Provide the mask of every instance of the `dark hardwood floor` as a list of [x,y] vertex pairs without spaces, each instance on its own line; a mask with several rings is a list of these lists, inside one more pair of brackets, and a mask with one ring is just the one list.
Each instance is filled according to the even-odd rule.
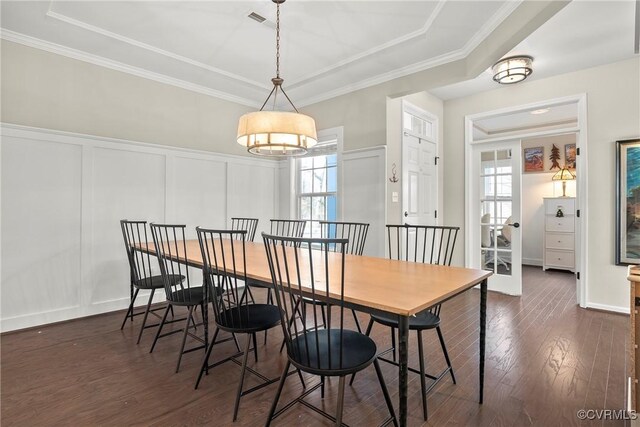
[[[442,328],[458,381],[456,386],[447,377],[428,396],[429,422],[422,421],[419,377],[411,373],[409,377],[409,425],[460,425],[503,426],[522,425],[557,426],[581,425],[575,413],[580,409],[621,409],[624,405],[625,366],[625,343],[627,338],[628,316],[581,309],[576,306],[575,283],[571,274],[524,267],[524,294],[520,298],[491,293],[488,298],[487,351],[485,405],[477,405],[479,291],[472,290],[444,304],[442,311]],[[237,365],[228,363],[213,369],[197,391],[193,388],[202,357],[201,351],[184,355],[180,373],[174,373],[180,334],[160,340],[154,353],[148,354],[154,331],[147,330],[140,345],[135,344],[140,318],[119,331],[123,311],[1,336],[1,422],[3,426],[70,425],[231,425],[234,398],[240,370]],[[375,425],[386,417],[386,408],[372,366],[360,374],[345,394],[344,422],[356,426]],[[263,426],[276,388],[276,384],[242,398],[237,426]],[[279,375],[286,356],[279,353],[282,331],[273,329],[265,347],[259,339],[259,362],[251,364],[271,378]],[[329,421],[298,404],[275,421],[272,425],[330,425]],[[427,370],[438,371],[445,367],[435,332],[426,334]],[[337,379],[332,379],[323,402],[317,391],[308,400],[330,411],[335,411]],[[382,362],[382,367],[393,401],[397,405],[397,375],[395,367]],[[295,376],[289,376],[281,402],[286,403],[300,393],[301,385]],[[373,336],[381,349],[390,344],[388,329],[376,325]],[[215,347],[213,359],[221,358],[235,350],[231,342]],[[417,366],[415,335],[411,335],[411,365]],[[584,422],[592,426],[613,422]],[[360,315],[361,323],[366,324],[368,316]],[[316,378],[308,377],[308,383],[315,383]],[[247,384],[257,384],[252,377]]]

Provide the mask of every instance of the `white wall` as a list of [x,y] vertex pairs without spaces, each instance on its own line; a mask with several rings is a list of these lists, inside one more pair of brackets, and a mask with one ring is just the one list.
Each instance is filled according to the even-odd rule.
[[[558,186],[553,183],[551,179],[557,171],[548,171],[551,164],[549,157],[552,145],[555,144],[561,151],[560,165],[564,165],[564,145],[576,143],[575,134],[565,134],[522,140],[522,148],[537,147],[541,146],[545,147],[544,156],[545,172],[533,173],[522,173],[521,183],[522,187],[522,208],[521,212],[522,236],[522,257],[523,263],[529,265],[542,266],[543,262],[544,207],[543,197],[558,197],[562,195],[561,188],[558,194]],[[567,184],[567,195],[575,198],[575,182]]]
[[341,218],[345,221],[364,222],[370,224],[365,247],[364,255],[383,257],[385,253],[386,207],[386,179],[385,175],[386,155],[386,147],[382,146],[343,152],[341,164],[342,169],[341,200]]
[[[445,102],[444,110],[445,118],[444,170],[456,169],[464,157],[464,117],[468,115],[583,93],[587,94],[588,123],[587,136],[588,167],[586,172],[588,181],[588,241],[588,271],[587,306],[611,310],[628,311],[628,286],[625,267],[616,266],[614,258],[615,232],[615,140],[640,136],[640,59],[634,59],[501,88]],[[445,185],[445,215],[454,221],[464,223],[464,174],[447,174]]]
[[195,238],[195,226],[226,227],[231,216],[259,217],[258,233],[268,231],[269,219],[278,216],[278,163],[274,161],[225,155],[9,125],[0,127],[2,139],[0,147],[1,169],[0,215],[1,251],[1,330],[5,331],[125,308],[129,300],[129,272],[119,224],[120,218],[187,224],[190,235]]

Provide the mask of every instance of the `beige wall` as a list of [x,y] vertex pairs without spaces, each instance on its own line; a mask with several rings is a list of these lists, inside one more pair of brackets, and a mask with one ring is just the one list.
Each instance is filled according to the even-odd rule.
[[137,141],[238,155],[246,155],[246,151],[235,142],[237,120],[249,107],[84,62],[3,40],[1,44],[1,122]]
[[[628,285],[626,281],[626,267],[614,266],[615,228],[615,140],[640,136],[640,58],[630,60],[507,87],[445,102],[444,107],[444,170],[459,169],[459,163],[464,157],[464,119],[467,115],[582,93],[587,93],[588,117],[587,151],[588,155],[588,271],[588,303],[622,308],[628,305]],[[447,174],[445,186],[444,214],[455,223],[464,224],[464,173]],[[460,257],[465,251],[457,251]]]

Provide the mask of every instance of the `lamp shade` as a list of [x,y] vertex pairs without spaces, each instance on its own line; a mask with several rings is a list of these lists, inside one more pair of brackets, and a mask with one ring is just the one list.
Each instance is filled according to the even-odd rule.
[[238,126],[237,139],[238,144],[245,146],[250,153],[269,156],[296,155],[304,154],[317,143],[317,133],[314,119],[306,115],[292,112],[270,111],[259,111],[246,114],[240,117]]
[[527,78],[533,71],[532,66],[533,58],[529,56],[513,56],[502,59],[492,66],[492,70],[494,74],[493,80],[501,84],[511,84],[519,82]]
[[574,180],[577,178],[576,177],[568,168],[564,167],[558,171],[552,178],[553,181],[563,181]]

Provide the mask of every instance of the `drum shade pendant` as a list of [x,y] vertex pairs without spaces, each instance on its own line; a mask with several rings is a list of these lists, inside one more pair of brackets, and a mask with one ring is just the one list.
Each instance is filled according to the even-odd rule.
[[[273,88],[259,111],[245,114],[239,118],[237,137],[237,143],[243,146],[252,154],[264,156],[292,156],[304,154],[317,143],[317,133],[314,119],[299,112],[282,87],[283,81],[279,74],[280,56],[280,4],[286,0],[272,0],[276,5],[277,9],[276,30],[276,77],[272,79]],[[275,111],[278,92],[283,94],[295,112]],[[273,95],[273,101],[274,111],[263,111]]]
[[494,74],[493,80],[501,84],[512,84],[522,81],[528,77],[533,71],[532,66],[533,58],[530,56],[526,56],[515,56],[504,58],[499,61],[492,66],[492,70]]

